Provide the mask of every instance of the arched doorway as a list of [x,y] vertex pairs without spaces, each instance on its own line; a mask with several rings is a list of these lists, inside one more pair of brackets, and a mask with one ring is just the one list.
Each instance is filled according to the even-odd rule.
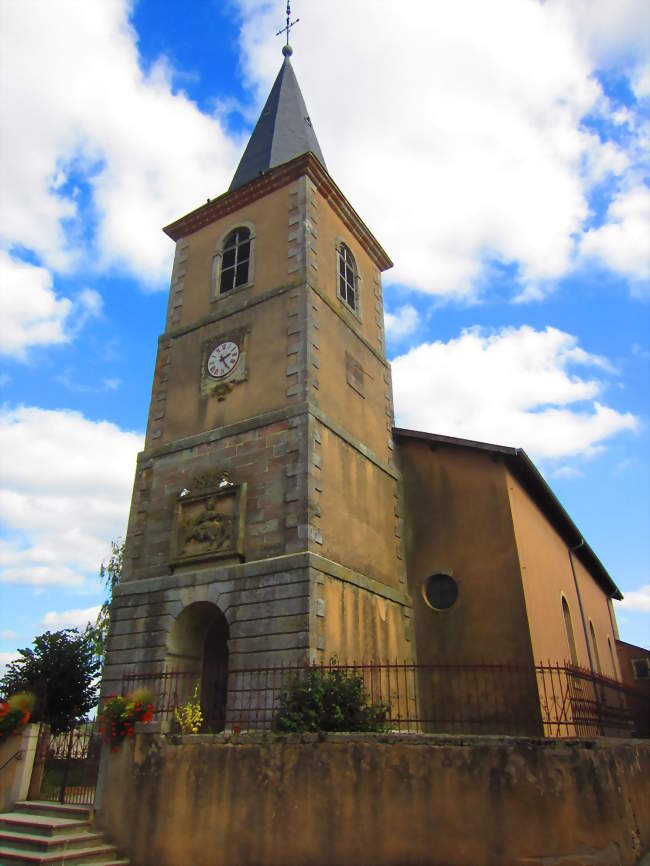
[[186,607],[175,620],[170,631],[168,640],[167,667],[182,672],[182,694],[178,695],[179,701],[184,702],[193,692],[196,682],[200,682],[200,696],[203,715],[203,729],[217,732],[224,729],[226,714],[228,671],[228,650],[229,628],[225,616],[218,606],[208,602],[197,602]]

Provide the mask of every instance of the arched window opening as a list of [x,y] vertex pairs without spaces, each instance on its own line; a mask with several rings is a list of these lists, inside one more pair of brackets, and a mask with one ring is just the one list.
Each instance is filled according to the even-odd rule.
[[349,308],[358,313],[358,299],[357,295],[358,275],[356,263],[351,251],[346,244],[342,243],[338,246],[337,252],[338,254],[338,292],[339,296]]
[[249,277],[251,261],[251,233],[248,227],[237,227],[226,237],[222,252],[219,288],[220,294],[226,293],[234,288],[245,285],[249,282]]
[[613,677],[616,678],[618,677],[616,662],[611,640],[609,635],[607,639],[609,649],[611,664],[612,665]]
[[229,655],[228,644],[229,633],[228,624],[223,613],[219,610],[219,614],[210,627],[205,638],[201,688],[201,702],[204,715],[204,722],[213,731],[221,731],[225,728],[227,699],[228,671],[228,659]]
[[597,642],[596,635],[594,626],[592,621],[590,619],[590,630],[592,645],[594,653],[594,660],[597,673],[601,675],[602,671]]
[[179,672],[178,702],[183,704],[193,693],[196,683],[200,683],[200,699],[203,716],[203,730],[217,732],[224,729],[226,718],[228,673],[228,651],[229,628],[224,613],[215,605],[208,602],[197,602],[186,607],[175,620],[169,633],[167,659],[167,668]]
[[578,660],[574,635],[570,610],[566,598],[562,597],[562,606],[565,625],[571,661],[574,665],[578,666]]

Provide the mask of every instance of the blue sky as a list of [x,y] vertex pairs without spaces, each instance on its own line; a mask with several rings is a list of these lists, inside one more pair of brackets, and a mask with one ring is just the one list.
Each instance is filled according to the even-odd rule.
[[[650,632],[650,473],[648,446],[650,359],[650,115],[649,8],[645,0],[458,0],[453,4],[414,2],[407,10],[387,0],[374,0],[372,17],[362,0],[294,0],[293,62],[330,172],[396,262],[385,276],[386,321],[399,425],[523,447],[532,457],[627,597],[616,610],[622,639],[647,645]],[[163,327],[173,245],[159,229],[226,188],[279,65],[284,4],[259,0],[196,1],[185,11],[170,2],[4,0],[0,12],[1,90],[0,241],[0,663],[47,628],[83,624],[103,599],[97,571],[112,539],[124,534],[137,451],[142,446],[158,335]]]

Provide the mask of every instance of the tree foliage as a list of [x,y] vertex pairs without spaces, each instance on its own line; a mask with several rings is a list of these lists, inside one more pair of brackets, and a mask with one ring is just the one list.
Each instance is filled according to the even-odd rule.
[[34,638],[33,649],[18,649],[20,658],[8,664],[5,676],[0,682],[0,692],[4,697],[27,690],[36,696],[36,705],[31,719],[49,723],[54,733],[69,730],[75,723],[84,719],[97,702],[98,696],[97,677],[100,667],[100,662],[96,655],[92,637],[88,633],[82,634],[72,628],[54,632],[47,632]]
[[335,666],[328,669],[314,667],[305,669],[294,676],[280,696],[273,723],[274,730],[278,732],[313,732],[317,731],[346,732],[380,732],[386,728],[389,706],[385,704],[371,704],[360,675]]
[[94,644],[96,654],[103,666],[105,657],[110,615],[110,608],[114,590],[119,584],[122,575],[125,541],[111,540],[111,554],[107,561],[103,562],[100,567],[99,575],[106,591],[106,597],[101,607],[94,624],[89,626],[87,631]]

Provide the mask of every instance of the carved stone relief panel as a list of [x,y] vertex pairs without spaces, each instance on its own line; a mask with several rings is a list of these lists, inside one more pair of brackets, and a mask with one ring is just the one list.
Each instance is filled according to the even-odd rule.
[[194,494],[189,491],[182,491],[186,495],[177,502],[172,534],[170,557],[171,564],[182,564],[215,559],[232,558],[244,559],[243,545],[245,524],[246,484],[234,484],[230,482],[210,489],[205,488]]

